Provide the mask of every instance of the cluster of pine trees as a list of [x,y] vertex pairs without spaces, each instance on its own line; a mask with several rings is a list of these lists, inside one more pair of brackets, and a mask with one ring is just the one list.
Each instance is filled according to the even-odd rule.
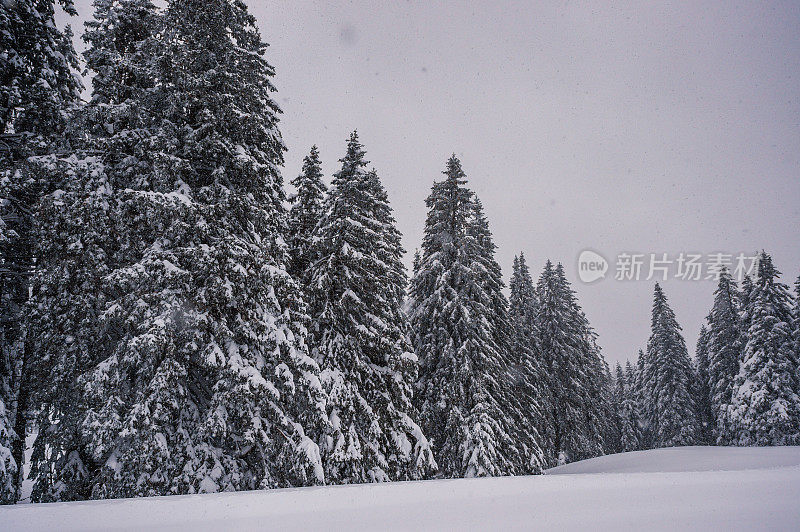
[[[797,441],[798,308],[764,254],[758,278],[741,291],[723,274],[695,367],[664,295],[657,285],[651,338],[637,365],[610,373],[562,265],[548,262],[535,284],[522,254],[515,258],[508,299],[488,221],[455,155],[428,196],[424,238],[408,280],[402,261],[404,251],[385,188],[354,131],[328,188],[317,149],[310,150],[288,199],[280,171],[284,155],[271,67],[254,19],[240,0],[168,0],[162,8],[147,0],[97,0],[84,34],[86,68],[92,75],[91,100],[83,102],[70,31],[56,28],[53,0],[15,0],[0,9],[0,198],[0,499],[7,504],[19,499],[27,435],[35,435],[29,467],[33,501],[60,501],[446,477],[535,474],[552,465],[618,451],[692,443],[783,444]],[[58,0],[65,12],[75,13],[70,0]]]
[[800,444],[800,279],[796,282],[794,298],[788,286],[779,281],[780,273],[775,269],[771,256],[762,250],[758,258],[758,268],[753,278],[744,276],[741,288],[726,268],[720,272],[712,308],[701,328],[694,361],[690,360],[680,328],[661,288],[656,284],[651,324],[652,332],[645,352],[640,351],[636,367],[629,363],[623,368],[617,364],[612,405],[616,413],[619,450],[624,451],[678,445],[722,445],[763,446]]
[[[253,17],[239,0],[173,0],[158,8],[149,0],[97,0],[84,34],[86,68],[92,75],[91,100],[83,102],[70,31],[56,28],[53,1],[22,0],[2,6],[2,33],[2,173],[2,357],[0,363],[0,493],[5,503],[19,498],[27,434],[35,434],[30,465],[34,501],[57,501],[309,485],[540,472],[548,464],[603,453],[603,364],[590,329],[559,266],[548,265],[537,288],[520,257],[508,303],[487,220],[455,156],[430,196],[426,234],[408,295],[401,240],[386,193],[355,132],[329,188],[324,185],[318,151],[313,148],[293,184],[297,194],[287,199],[280,173],[285,149],[278,127],[279,109],[273,98],[273,71]],[[70,0],[60,0],[61,8],[75,14]]]

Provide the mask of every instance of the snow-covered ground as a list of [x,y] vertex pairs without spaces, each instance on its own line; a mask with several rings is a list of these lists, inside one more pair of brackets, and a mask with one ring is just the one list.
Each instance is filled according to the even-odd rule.
[[204,530],[262,530],[443,529],[448,530],[483,529],[636,530],[793,530],[800,528],[800,447],[780,448],[705,448],[696,447],[628,453],[579,462],[550,470],[545,476],[434,481],[276,490],[269,491],[55,504],[19,505],[0,509],[0,530],[134,530],[157,529]]
[[694,472],[719,471],[739,471],[749,469],[762,469],[800,466],[800,447],[680,447],[615,454],[576,462],[548,470],[546,474],[553,475],[616,473]]

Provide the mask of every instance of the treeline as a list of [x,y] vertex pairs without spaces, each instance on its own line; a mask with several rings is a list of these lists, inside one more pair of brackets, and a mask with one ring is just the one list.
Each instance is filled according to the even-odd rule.
[[690,362],[680,329],[661,289],[656,285],[652,317],[652,333],[645,352],[640,352],[635,368],[629,362],[624,370],[617,364],[614,403],[619,425],[620,450],[625,451],[675,445],[724,445],[763,446],[800,444],[800,279],[796,282],[794,298],[788,286],[779,281],[780,273],[776,269],[769,254],[761,251],[755,276],[744,276],[741,288],[724,267],[720,273],[712,307],[700,332],[694,364]]
[[552,465],[622,450],[717,441],[744,445],[791,443],[797,429],[797,310],[774,270],[762,270],[747,291],[731,286],[731,309],[712,311],[698,367],[693,367],[671,310],[658,286],[653,311],[653,335],[637,365],[611,375],[561,264],[547,263],[535,284],[522,254],[515,259],[508,300],[487,219],[455,155],[428,195],[424,237],[409,281],[402,263],[404,252],[387,195],[356,133],[352,134],[328,189],[316,147],[307,156],[289,199],[280,173],[284,151],[266,46],[244,4],[233,0],[171,0],[158,9],[148,0],[98,0],[84,35],[86,68],[93,74],[91,100],[81,103],[76,58],[68,31],[60,32],[53,21],[53,2],[20,0],[2,9],[3,79],[0,164],[2,199],[2,327],[0,372],[0,494],[5,503],[19,499],[27,434],[35,435],[30,466],[33,501],[60,501],[446,477],[535,474]]

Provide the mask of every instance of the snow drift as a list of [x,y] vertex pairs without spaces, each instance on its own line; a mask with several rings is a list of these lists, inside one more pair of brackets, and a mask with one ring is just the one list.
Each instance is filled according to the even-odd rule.
[[384,529],[549,529],[567,530],[588,529],[709,530],[796,529],[800,522],[800,447],[768,448],[711,448],[688,447],[611,455],[551,469],[543,476],[450,480],[310,488],[171,497],[14,506],[0,509],[0,530],[105,530],[148,529],[235,530]]

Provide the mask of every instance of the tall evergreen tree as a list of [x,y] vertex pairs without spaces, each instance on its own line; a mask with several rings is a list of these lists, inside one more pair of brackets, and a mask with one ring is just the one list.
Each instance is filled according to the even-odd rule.
[[121,326],[101,319],[109,299],[102,280],[116,267],[117,251],[125,247],[124,234],[129,239],[139,235],[127,235],[114,220],[119,214],[119,196],[114,190],[138,185],[150,168],[145,165],[141,145],[137,153],[135,140],[145,136],[150,117],[141,104],[143,93],[153,86],[154,73],[149,69],[140,47],[158,30],[155,6],[146,1],[124,0],[117,2],[96,0],[93,20],[89,21],[83,37],[89,46],[85,54],[88,68],[94,73],[92,99],[77,117],[87,134],[72,146],[77,158],[58,161],[56,167],[71,178],[60,184],[58,196],[47,196],[38,214],[43,271],[36,284],[38,289],[30,314],[30,330],[41,331],[36,341],[37,355],[31,363],[32,379],[38,383],[35,398],[36,405],[40,406],[39,435],[34,445],[31,476],[36,479],[33,500],[59,500],[82,499],[91,495],[90,479],[99,473],[99,466],[87,454],[80,426],[87,407],[79,377],[96,363],[92,354],[103,355],[96,346],[102,341],[108,349],[123,333]]
[[626,385],[624,373],[622,367],[618,362],[615,366],[613,375],[611,375],[610,386],[610,392],[608,402],[610,406],[611,414],[611,421],[607,421],[606,425],[613,429],[605,437],[606,442],[604,448],[606,453],[614,453],[623,452],[622,447],[622,431],[624,423],[622,408],[626,394]]
[[747,331],[749,330],[750,322],[750,317],[752,309],[751,305],[753,290],[754,292],[755,287],[752,276],[745,275],[742,280],[741,289],[739,292],[740,329],[742,336],[742,346],[747,342]]
[[528,457],[528,463],[519,463],[521,471],[533,471],[550,465],[544,450],[552,447],[552,427],[549,422],[549,388],[546,383],[547,372],[536,342],[535,318],[537,310],[535,288],[523,253],[514,258],[512,277],[509,284],[510,288],[509,311],[511,323],[511,368],[509,381],[513,397],[510,399],[519,403],[516,422],[518,431],[517,446],[523,457]]
[[793,329],[794,335],[794,352],[797,371],[796,370],[798,388],[798,392],[800,395],[800,275],[795,282],[795,287],[793,315],[794,325]]
[[58,3],[68,15],[76,14],[71,0],[17,0],[3,3],[0,13],[0,217],[5,227],[5,238],[0,240],[0,364],[0,371],[9,372],[0,376],[6,383],[8,393],[1,399],[5,404],[5,417],[10,425],[5,431],[12,444],[12,459],[17,467],[12,493],[0,493],[0,497],[9,502],[17,498],[21,481],[30,392],[24,320],[24,308],[30,292],[30,278],[36,266],[35,215],[42,197],[58,187],[57,175],[46,170],[53,165],[53,154],[67,145],[67,133],[82,87],[76,72],[78,64],[70,28],[59,28],[55,20],[55,8]]
[[476,255],[479,246],[469,229],[475,210],[472,192],[464,186],[466,182],[460,161],[453,155],[447,162],[444,181],[434,183],[426,202],[428,209],[421,259],[411,287],[411,322],[415,349],[420,361],[420,370],[418,402],[425,431],[431,438],[437,462],[443,475],[450,477],[492,476],[513,473],[513,460],[506,454],[512,443],[507,431],[511,422],[501,402],[502,383],[507,371],[504,358],[496,342],[497,335],[490,315],[493,304],[492,294],[487,293],[484,267],[476,269],[482,258]]
[[563,463],[600,455],[603,451],[604,408],[603,387],[605,382],[603,361],[595,342],[595,334],[579,306],[560,264],[555,267],[548,260],[537,285],[539,311],[536,319],[537,343],[547,363],[551,398],[551,421],[554,432],[553,459]]
[[[47,262],[39,278],[40,294],[31,327],[36,334],[36,364],[41,375],[52,368],[64,376],[59,390],[43,396],[40,436],[37,440],[34,496],[38,501],[180,493],[302,485],[325,481],[318,450],[309,434],[318,434],[326,421],[317,364],[306,353],[304,308],[297,285],[286,272],[286,216],[280,167],[284,148],[277,126],[279,109],[271,98],[273,69],[263,57],[266,47],[243,3],[234,0],[174,1],[157,18],[156,31],[137,37],[120,64],[143,77],[123,91],[99,90],[98,101],[108,98],[114,106],[127,105],[128,114],[120,113],[120,142],[130,150],[121,161],[107,142],[101,142],[104,164],[87,172],[75,194],[51,196],[47,208],[67,215],[51,214],[43,228],[67,243],[67,254]],[[77,231],[70,222],[73,214],[107,223],[114,242]],[[89,57],[104,57],[103,46],[117,46],[98,35]],[[143,2],[111,3],[113,9],[140,9]],[[106,2],[98,2],[98,25],[107,24]],[[93,189],[107,198],[88,201],[80,192]],[[89,254],[78,252],[87,244],[97,248]],[[81,318],[93,325],[84,331]],[[136,21],[132,10],[124,20]],[[67,327],[52,327],[55,319]]]
[[[8,357],[0,357],[0,504],[10,504],[16,502],[18,495],[17,475],[18,471],[17,463],[12,454],[13,444],[16,436],[14,431],[13,420],[6,405],[13,400],[12,388],[13,384],[12,378],[13,374],[12,367],[13,361]],[[0,240],[4,236],[0,232]]]
[[709,327],[707,344],[708,356],[708,382],[713,424],[713,438],[716,444],[725,445],[730,439],[727,415],[732,396],[733,381],[739,369],[739,360],[742,352],[741,315],[738,298],[739,293],[735,281],[727,270],[723,269],[719,276],[717,289],[715,290],[713,307],[707,319]]
[[649,403],[648,412],[654,447],[665,447],[697,444],[700,436],[700,428],[697,420],[692,393],[692,368],[681,330],[660,286],[657,282],[655,286],[651,325],[651,335],[648,341],[643,380],[646,399]]
[[793,356],[791,297],[788,287],[778,281],[780,274],[774,267],[770,256],[762,251],[759,257],[758,275],[749,298],[748,314],[749,324],[746,342],[739,371],[734,381],[734,389],[730,411],[733,443],[740,445],[779,445],[796,444],[800,439],[800,400],[797,394],[797,376]]
[[[505,451],[518,473],[539,473],[544,463],[544,456],[538,434],[529,422],[530,408],[539,409],[535,404],[525,404],[532,400],[536,401],[535,397],[525,398],[533,389],[524,390],[519,387],[520,374],[529,363],[512,349],[513,339],[512,321],[509,315],[508,302],[503,292],[504,286],[501,269],[495,258],[496,247],[480,199],[473,195],[473,213],[468,223],[467,234],[477,246],[474,252],[475,260],[472,269],[483,284],[483,288],[490,300],[489,309],[490,326],[494,334],[494,341],[506,372],[497,381],[497,393],[505,407],[509,426],[506,431],[512,436],[510,448]],[[528,380],[534,376],[527,375]]]
[[614,368],[614,372],[612,377],[613,389],[611,400],[615,416],[619,416],[620,410],[620,406],[624,400],[625,396],[626,388],[625,376],[623,368],[621,364],[617,362]]
[[323,385],[329,396],[327,413],[334,432],[324,436],[322,448],[328,482],[350,483],[419,479],[435,469],[435,463],[427,440],[414,419],[416,415],[411,403],[412,387],[417,375],[417,361],[408,340],[408,324],[402,310],[407,278],[401,261],[403,251],[386,193],[375,172],[366,171],[365,153],[355,131],[350,137],[341,170],[335,174],[318,235],[317,256],[311,280],[313,347],[320,366]]
[[610,454],[620,452],[621,446],[621,431],[619,411],[620,411],[620,405],[616,400],[616,381],[606,361],[602,359],[601,364],[601,377],[599,395],[599,411],[602,427],[603,447],[602,445],[603,454]]
[[504,285],[501,269],[495,258],[496,245],[494,243],[486,216],[480,199],[473,194],[473,211],[468,219],[467,236],[469,237],[467,241],[473,243],[476,248],[471,252],[474,259],[473,269],[490,299],[490,307],[491,313],[489,317],[496,344],[503,354],[508,351],[511,331],[508,312],[508,301],[503,293]]
[[72,34],[69,28],[60,29],[55,22],[55,5],[59,4],[68,15],[76,15],[72,0],[16,0],[12,2],[4,2],[0,14],[0,50],[4,50],[0,57],[0,134],[16,133],[44,137],[39,139],[30,139],[37,143],[58,136],[66,121],[65,109],[76,102],[81,89],[81,83],[76,74],[78,62],[72,43]]
[[620,426],[620,452],[628,452],[641,449],[641,423],[639,415],[636,394],[636,377],[634,369],[629,360],[626,364],[624,376],[622,378],[622,394],[619,408]]
[[713,415],[709,382],[709,330],[703,325],[700,332],[696,348],[695,363],[695,376],[694,380],[695,402],[700,430],[699,443],[708,444],[712,443],[713,438],[712,433],[716,424]]
[[315,232],[323,217],[323,202],[327,188],[322,179],[322,170],[317,147],[312,145],[310,154],[304,158],[301,174],[291,181],[296,190],[296,194],[291,199],[292,205],[289,212],[288,231],[288,242],[290,256],[289,271],[307,291],[311,276],[311,266],[319,259],[315,254],[316,247],[314,243]]
[[640,423],[640,449],[650,449],[653,444],[653,437],[649,421],[652,415],[651,403],[647,388],[645,386],[645,373],[647,365],[647,356],[643,349],[639,349],[637,356],[636,366],[634,370],[634,384],[632,394],[635,399]]

